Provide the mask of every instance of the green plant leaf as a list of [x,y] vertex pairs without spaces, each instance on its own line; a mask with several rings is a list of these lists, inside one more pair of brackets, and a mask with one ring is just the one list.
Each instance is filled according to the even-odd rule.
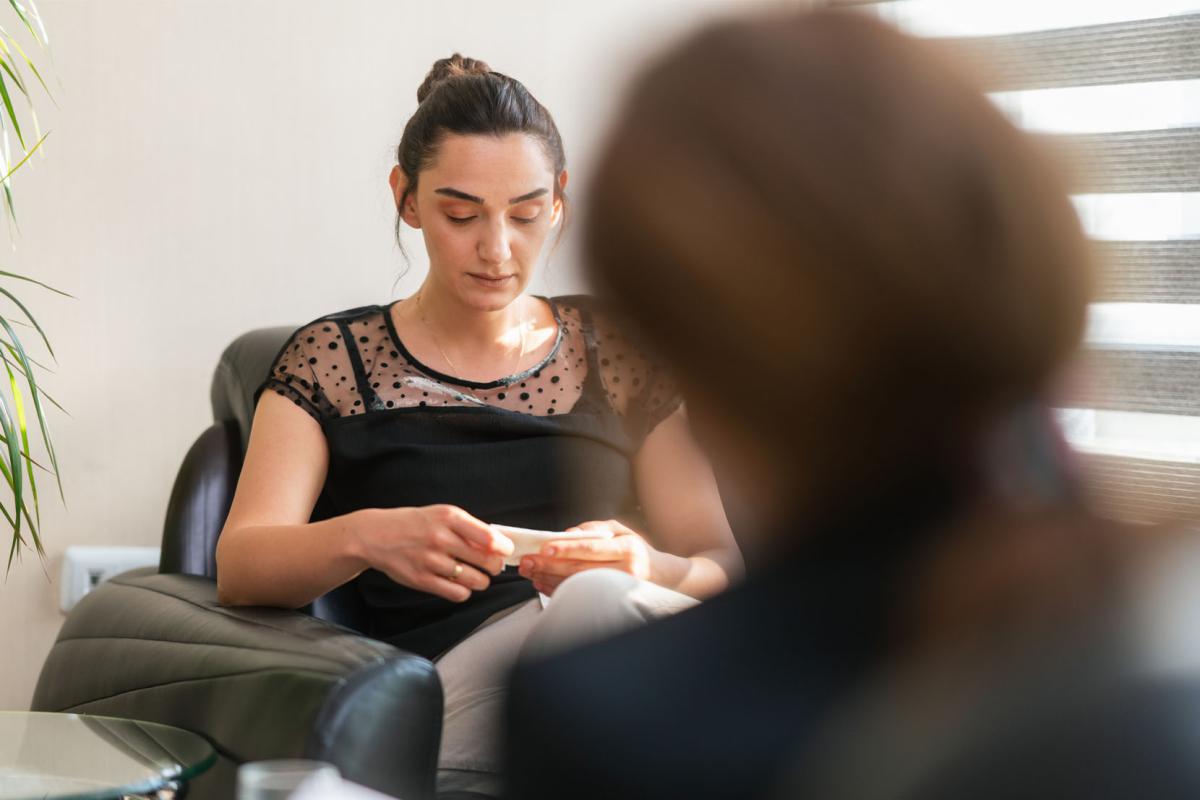
[[[19,234],[19,225],[17,221],[9,177],[18,169],[36,152],[50,132],[48,131],[25,155],[25,156],[2,177],[0,177],[0,186],[4,190],[5,205],[11,224],[15,226]],[[5,137],[7,143],[7,133],[5,129]],[[4,115],[0,114],[1,121]]]
[[[43,397],[61,411],[68,416],[72,415],[52,397],[42,389],[40,391]],[[13,368],[19,369],[19,365],[7,359],[7,357],[0,354]]]
[[[22,455],[24,460],[27,464],[31,463],[33,466],[47,474],[51,472],[43,465],[36,460],[32,458],[24,452]],[[7,446],[7,439],[0,435],[0,444]]]
[[17,297],[7,290],[0,286],[0,294],[9,297],[25,314],[33,326],[41,336],[50,355],[54,358],[54,353],[47,336],[41,327],[34,318],[28,309]]
[[5,205],[10,223],[17,228],[19,234],[19,225],[15,213],[15,209],[10,184],[5,180],[0,186],[3,190],[5,198]]
[[10,76],[27,100],[31,100],[24,82],[14,70],[17,66],[2,37],[0,37],[0,49],[8,58],[0,57],[0,68]]
[[[26,359],[29,359],[29,362],[36,367],[41,367],[45,371],[54,373],[54,371],[32,356],[27,353],[25,355]],[[17,355],[17,351],[13,349],[12,345],[5,341],[4,337],[0,337],[0,344],[4,345],[12,355],[13,359],[16,359]],[[43,389],[41,394],[51,402],[54,402],[47,391]],[[12,363],[12,366],[22,370],[22,374],[24,374],[24,369],[18,364],[11,361],[7,363]],[[17,323],[26,327],[30,326],[23,323]],[[4,353],[0,353],[0,357],[6,357]],[[15,324],[17,320],[12,320]],[[58,408],[62,409],[61,404]],[[58,405],[58,403],[53,404]]]
[[0,74],[0,98],[3,102],[4,108],[8,112],[8,116],[13,125],[14,130],[23,149],[26,148],[24,137],[21,131],[19,123],[6,82],[2,74]]
[[[29,113],[30,119],[33,125],[34,136],[37,140],[41,138],[41,131],[36,108],[31,104],[29,108]],[[40,154],[44,157],[45,153]]]
[[[21,447],[18,452],[24,459],[29,486],[34,502],[34,509],[38,524],[40,527],[40,507],[35,475],[29,455],[31,451],[28,436],[23,397],[20,386],[8,364],[7,359],[3,359],[3,365],[8,376],[13,399],[18,427],[21,435]],[[21,462],[19,457],[15,470],[19,471]]]
[[[39,37],[39,32],[35,30],[28,17],[25,8],[16,0],[9,0],[10,4],[16,13],[18,17],[34,37],[37,41],[46,41],[44,29],[42,29],[42,35]],[[30,5],[33,10],[34,17],[38,20],[39,28],[42,28],[40,17],[31,1]]]
[[2,287],[0,287],[0,293],[10,298],[25,314],[29,319],[31,323],[41,336],[51,356],[55,356],[48,338],[41,327],[33,317],[31,313],[17,297]]
[[0,27],[0,53],[4,53],[0,60],[0,65],[9,75],[17,85],[32,110],[32,99],[29,94],[26,82],[12,51],[9,47],[9,42],[16,44],[15,40],[10,37],[4,29]]
[[0,276],[11,277],[35,283],[43,287],[62,295],[74,299],[78,299],[68,293],[54,288],[42,282],[30,277],[15,273],[0,270]]
[[32,148],[28,150],[23,158],[2,177],[0,177],[0,182],[7,184],[8,178],[28,160],[38,149],[45,140],[50,135],[50,131],[47,131]]
[[[37,529],[24,501],[24,490],[20,465],[20,454],[13,435],[11,414],[6,397],[0,392],[0,427],[5,432],[8,461],[0,457],[0,471],[13,492],[14,503],[17,513],[13,526],[14,548],[18,542],[23,546],[28,546],[21,534],[21,524],[22,512],[28,524],[31,538],[38,553],[44,557],[44,552]],[[10,550],[9,568],[11,567],[12,551]],[[9,467],[14,463],[17,467],[10,471]]]
[[[42,432],[42,439],[48,443],[50,440],[50,435],[46,425],[46,418],[41,413],[41,409],[38,408],[37,422]],[[43,397],[46,397],[47,401],[54,404],[54,408],[58,409],[68,416],[72,414],[64,408],[39,385],[36,390],[41,392]],[[4,359],[7,363],[20,371],[20,367],[19,363],[15,363],[8,361],[8,357],[4,353],[0,353],[0,359]],[[29,458],[34,463],[35,467],[39,468],[50,473],[48,469],[35,461],[26,452],[26,458]],[[13,357],[16,357],[16,350],[13,350],[12,345],[5,342],[0,342],[14,354]],[[58,469],[53,472],[55,479],[58,477]],[[0,435],[0,441],[5,439]],[[61,482],[59,488],[61,493]],[[38,403],[35,403],[35,409]],[[30,379],[26,376],[26,380]]]
[[[14,535],[11,541],[6,572],[10,571],[14,558],[18,553],[21,546],[27,547],[28,546],[23,537]],[[15,530],[16,524],[8,510],[1,502],[0,504],[0,510],[9,524],[9,528]]]
[[8,482],[12,490],[14,498],[14,506],[17,510],[16,523],[13,533],[15,537],[20,538],[21,528],[21,516],[19,512],[23,502],[23,474],[20,468],[20,454],[17,445],[17,438],[13,429],[12,417],[8,402],[3,393],[0,393],[0,427],[3,431],[7,444],[5,458],[0,458],[0,470]]
[[[0,145],[2,149],[0,153],[3,163],[3,171],[7,171],[12,163],[11,144],[9,132],[9,124],[5,115],[0,110]],[[6,215],[6,222],[10,234],[12,234],[15,223],[15,209],[12,192],[12,184],[11,179],[5,179],[1,185],[5,191],[3,196]]]
[[35,76],[51,101],[58,107],[57,101],[55,99],[53,94],[49,89],[40,72],[34,63],[28,56],[17,40],[4,34],[9,41],[16,49]]
[[[20,533],[18,523],[3,504],[0,504],[0,509],[14,533],[10,550],[8,566],[10,570],[14,555],[19,556],[20,552],[19,548],[29,546],[24,537]],[[0,472],[5,478],[11,489],[13,484],[11,475],[4,460],[0,457]],[[33,531],[33,520],[29,516],[27,508],[20,506],[29,525]],[[40,545],[40,537],[35,540],[35,545]],[[20,515],[18,512],[18,520]]]
[[[39,424],[50,461],[55,475],[61,498],[65,507],[66,501],[62,486],[60,472],[52,440],[49,434],[44,413],[39,398],[39,391],[33,374],[33,370],[18,337],[7,320],[0,315],[0,325],[6,330],[16,349],[15,357],[21,362],[30,384],[31,394],[38,417]],[[6,436],[10,435],[9,431],[3,431]],[[0,393],[0,401],[4,395]]]
[[42,44],[49,45],[48,37],[40,12],[37,7],[35,0],[27,0],[27,4],[29,9],[28,13],[37,24],[40,34],[37,38]]
[[[53,372],[49,367],[37,360],[27,354],[27,356],[32,364],[46,371]],[[10,322],[29,329],[30,326],[15,319]],[[11,350],[11,346],[0,336],[0,342]],[[0,353],[0,357],[4,354]]]

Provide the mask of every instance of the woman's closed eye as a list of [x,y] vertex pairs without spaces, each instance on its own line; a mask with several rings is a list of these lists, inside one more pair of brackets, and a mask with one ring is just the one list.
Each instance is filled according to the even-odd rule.
[[544,206],[540,203],[525,203],[513,208],[510,211],[512,220],[519,224],[527,225],[536,222],[540,217]]
[[[463,225],[477,218],[477,215],[473,215],[461,217],[447,214],[447,218],[454,224]],[[512,218],[514,222],[525,225],[531,224],[537,221],[541,214],[536,214],[530,217],[514,216]]]

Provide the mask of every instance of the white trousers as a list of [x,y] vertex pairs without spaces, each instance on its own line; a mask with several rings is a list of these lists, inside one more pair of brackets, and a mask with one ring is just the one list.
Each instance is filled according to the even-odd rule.
[[438,772],[438,791],[467,790],[498,796],[501,790],[498,759],[505,676],[518,659],[539,658],[587,641],[594,641],[698,604],[696,599],[612,569],[603,568],[580,572],[566,579],[547,602],[537,597],[493,615],[471,635],[434,661],[444,690],[444,717]]

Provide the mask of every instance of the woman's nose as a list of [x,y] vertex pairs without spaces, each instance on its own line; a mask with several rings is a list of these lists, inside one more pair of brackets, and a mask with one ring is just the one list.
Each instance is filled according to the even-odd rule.
[[489,226],[479,244],[479,256],[485,262],[491,264],[502,264],[511,259],[511,250],[509,242],[508,229],[502,222],[495,225]]

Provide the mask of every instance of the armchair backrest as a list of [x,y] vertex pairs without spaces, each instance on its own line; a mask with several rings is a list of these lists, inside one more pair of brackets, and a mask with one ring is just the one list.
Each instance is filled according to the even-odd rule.
[[229,421],[235,423],[239,433],[241,450],[245,453],[254,412],[253,392],[266,378],[274,360],[295,328],[285,327],[254,329],[239,336],[230,343],[221,355],[214,373],[210,394],[214,420],[219,423]]
[[238,337],[226,347],[217,364],[210,389],[214,424],[200,435],[186,455],[173,487],[164,526],[160,572],[216,576],[215,551],[217,539],[229,511],[248,440],[253,413],[253,392],[266,376],[273,360],[294,328],[276,327],[252,330]]

